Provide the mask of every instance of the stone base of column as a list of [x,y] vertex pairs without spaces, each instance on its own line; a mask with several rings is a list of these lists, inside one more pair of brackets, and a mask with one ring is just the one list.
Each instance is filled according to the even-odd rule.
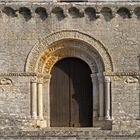
[[34,113],[32,114],[32,118],[36,120],[37,119],[37,115],[38,114]]
[[104,117],[99,117],[98,120],[104,120]]
[[97,111],[93,111],[93,117],[96,121],[98,119],[98,115]]
[[37,127],[42,128],[46,128],[47,127],[47,123],[46,120],[37,120],[36,124],[37,122]]
[[41,120],[44,120],[43,116],[42,115],[37,117],[39,118],[37,119]]
[[113,119],[109,116],[107,116],[106,115],[105,120],[111,120]]

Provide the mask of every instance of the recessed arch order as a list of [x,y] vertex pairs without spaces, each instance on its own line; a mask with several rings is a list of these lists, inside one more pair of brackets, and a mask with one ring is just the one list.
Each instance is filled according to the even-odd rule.
[[36,44],[32,49],[28,56],[25,67],[25,72],[44,73],[45,73],[49,74],[52,68],[55,63],[63,58],[70,57],[76,57],[81,59],[85,61],[89,66],[90,67],[92,72],[95,71],[95,67],[97,67],[97,71],[100,72],[110,73],[113,72],[113,66],[111,58],[108,52],[102,43],[91,36],[85,33],[79,31],[71,30],[64,30],[62,31],[56,32],[51,34],[47,36]]

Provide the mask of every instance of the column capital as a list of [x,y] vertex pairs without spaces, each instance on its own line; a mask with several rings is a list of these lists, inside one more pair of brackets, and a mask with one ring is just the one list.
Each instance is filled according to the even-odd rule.
[[105,82],[111,82],[111,77],[109,76],[105,76]]
[[91,76],[91,78],[96,78],[97,77],[97,73],[93,73],[89,76]]
[[48,74],[43,77],[43,81],[44,83],[49,82],[51,78],[51,74]]
[[97,73],[98,80],[101,82],[105,81],[104,80],[104,77],[103,73]]
[[97,79],[97,74],[95,73],[93,73],[89,76],[91,76],[92,83],[95,84],[98,80],[97,81],[98,77]]
[[104,76],[103,73],[97,73],[97,75],[100,79],[101,78]]
[[37,83],[37,76],[35,76],[31,78],[31,82],[33,83]]
[[39,85],[40,84],[43,84],[43,77],[39,77],[37,81]]

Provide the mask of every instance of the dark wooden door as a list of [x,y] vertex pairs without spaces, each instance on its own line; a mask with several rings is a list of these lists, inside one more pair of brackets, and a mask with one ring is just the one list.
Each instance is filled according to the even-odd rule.
[[91,76],[90,78],[91,71],[88,65],[83,61],[79,59],[75,58],[65,58],[55,64],[51,72],[52,76],[51,80],[50,93],[50,112],[51,126],[54,127],[91,127],[92,125],[92,113],[93,109],[92,104],[93,104],[92,95],[92,87]]

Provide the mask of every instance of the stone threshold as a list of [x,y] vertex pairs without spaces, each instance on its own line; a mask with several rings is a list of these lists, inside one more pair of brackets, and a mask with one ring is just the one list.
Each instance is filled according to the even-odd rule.
[[32,131],[14,130],[1,130],[0,133],[0,138],[3,137],[89,137],[87,138],[92,137],[90,138],[97,137],[111,138],[116,137],[123,137],[121,138],[127,137],[131,138],[136,137],[140,137],[140,131],[129,130],[127,131],[117,131],[103,130],[99,130],[92,128],[47,128],[49,129],[45,128],[47,129],[37,129]]

